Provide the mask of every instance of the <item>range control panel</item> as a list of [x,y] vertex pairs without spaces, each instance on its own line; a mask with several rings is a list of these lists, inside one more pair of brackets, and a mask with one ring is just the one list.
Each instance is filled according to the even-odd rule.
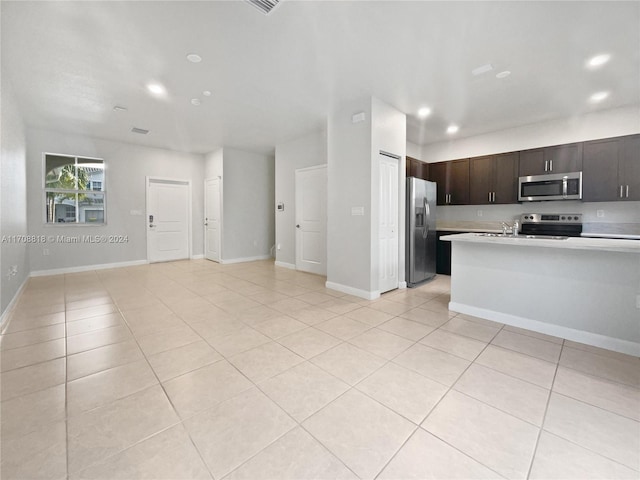
[[567,224],[582,224],[582,214],[546,214],[526,213],[521,215],[521,223],[541,223],[560,224],[558,223]]

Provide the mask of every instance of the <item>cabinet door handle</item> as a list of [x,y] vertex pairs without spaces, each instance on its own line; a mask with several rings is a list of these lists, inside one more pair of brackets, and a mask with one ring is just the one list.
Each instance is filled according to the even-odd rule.
[[548,170],[548,160],[545,160],[545,164],[544,171],[547,172]]
[[491,203],[491,192],[488,192],[488,202]]
[[549,160],[549,170],[550,172],[553,171],[553,160]]
[[492,194],[492,199],[495,204],[496,198],[496,194],[494,191]]
[[622,198],[623,198],[623,185],[620,185],[620,190],[619,197]]
[[629,198],[629,185],[626,185],[626,198]]

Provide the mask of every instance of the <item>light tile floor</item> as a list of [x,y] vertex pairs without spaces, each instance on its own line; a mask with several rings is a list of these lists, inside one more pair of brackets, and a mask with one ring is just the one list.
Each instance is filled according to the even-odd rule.
[[396,291],[370,302],[325,289],[324,278],[276,267],[269,261],[224,266],[208,261],[188,261],[30,279],[1,341],[1,479],[286,479],[533,478],[537,479],[640,478],[640,359],[448,311],[449,277],[441,276],[419,288]]

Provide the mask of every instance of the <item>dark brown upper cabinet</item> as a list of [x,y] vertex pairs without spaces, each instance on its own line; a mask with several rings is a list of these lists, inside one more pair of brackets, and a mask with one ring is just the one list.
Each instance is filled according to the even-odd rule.
[[640,135],[634,135],[622,138],[622,147],[620,159],[620,164],[621,178],[623,186],[623,200],[640,201]]
[[517,202],[518,152],[504,154],[485,156],[470,159],[470,203],[475,205],[486,204],[508,204]]
[[584,143],[583,168],[583,201],[590,201],[595,202],[604,201],[630,200],[635,201],[640,200],[640,135],[629,136],[592,141]]
[[520,152],[519,171],[519,176],[541,175],[545,174],[575,172],[582,169],[583,143],[575,143],[523,151]]
[[426,180],[429,178],[428,172],[429,164],[421,161],[417,159],[407,156],[406,159],[406,176],[409,177],[413,176],[414,177]]
[[429,179],[437,183],[437,205],[465,205],[469,203],[469,159],[462,159],[452,161],[433,163],[429,165]]

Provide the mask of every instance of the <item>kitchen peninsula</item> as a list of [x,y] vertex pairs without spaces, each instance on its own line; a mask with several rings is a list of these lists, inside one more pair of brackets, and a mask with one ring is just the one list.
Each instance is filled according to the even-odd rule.
[[441,240],[452,242],[451,288],[451,302],[448,307],[454,311],[633,355],[640,356],[640,241],[576,237],[560,239],[528,238],[524,236],[490,236],[474,233],[442,236]]

